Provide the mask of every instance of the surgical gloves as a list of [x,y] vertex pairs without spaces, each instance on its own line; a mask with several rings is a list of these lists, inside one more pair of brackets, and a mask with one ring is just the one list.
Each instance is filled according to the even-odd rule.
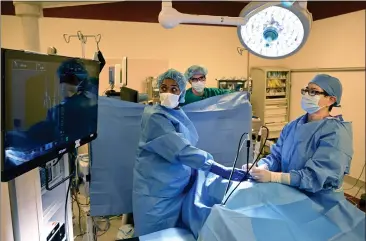
[[[252,163],[247,164],[249,165],[245,164],[243,165],[242,168],[245,172],[250,169],[253,165]],[[268,170],[268,168],[267,164],[263,164],[258,167],[255,167],[251,169],[257,168],[255,169],[264,169]]]
[[[213,162],[209,171],[215,174],[220,176],[225,179],[229,179],[231,174],[232,168],[226,167],[217,163]],[[242,170],[235,168],[232,176],[231,180],[237,181],[241,181],[244,179],[245,175],[246,172]]]
[[265,182],[271,182],[280,183],[288,185],[290,185],[290,174],[288,173],[284,173],[272,172],[266,169],[262,168],[263,169],[257,168],[253,168],[253,169],[250,174],[256,181],[264,183]]
[[265,169],[253,168],[250,173],[251,175],[256,181],[261,182],[271,182],[271,172]]

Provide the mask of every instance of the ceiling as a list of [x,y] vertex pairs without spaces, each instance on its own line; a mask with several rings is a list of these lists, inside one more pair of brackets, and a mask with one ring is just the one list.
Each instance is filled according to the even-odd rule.
[[[161,1],[120,1],[116,2],[95,2],[91,3],[85,2],[74,3],[56,2],[45,2],[43,13],[43,17],[62,18],[85,19],[117,21],[142,22],[150,22],[157,23],[159,13],[161,9]],[[236,17],[248,2],[236,1],[173,1],[174,8],[183,13],[211,15],[218,16],[227,16]],[[314,21],[366,9],[366,1],[308,1],[308,10],[312,13]],[[1,1],[1,15],[15,15],[15,9],[12,1]]]

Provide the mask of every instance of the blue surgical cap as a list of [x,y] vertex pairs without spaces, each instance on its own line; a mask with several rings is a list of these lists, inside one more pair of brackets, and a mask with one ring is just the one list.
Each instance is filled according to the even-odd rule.
[[202,75],[206,76],[208,72],[206,68],[196,65],[194,65],[190,67],[186,70],[185,74],[185,78],[186,76],[187,80],[191,79],[194,75]]
[[335,96],[337,98],[335,106],[340,106],[341,99],[342,95],[342,85],[340,81],[336,78],[329,75],[323,74],[318,74],[309,82],[317,85],[324,90],[327,94],[331,96]]
[[58,75],[60,80],[60,83],[66,83],[74,85],[77,85],[82,82],[88,79],[88,73],[83,62],[81,60],[77,59],[69,59],[62,63],[61,64],[58,69],[57,72]]
[[184,75],[180,72],[174,69],[169,69],[169,70],[162,74],[158,77],[158,87],[160,90],[160,87],[164,79],[172,79],[176,81],[178,85],[181,92],[179,99],[179,103],[183,103],[185,102],[185,98],[186,90],[187,80]]

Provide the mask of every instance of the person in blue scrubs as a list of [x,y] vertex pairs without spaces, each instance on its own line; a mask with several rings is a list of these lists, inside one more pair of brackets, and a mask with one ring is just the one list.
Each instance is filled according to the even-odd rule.
[[353,136],[351,123],[343,120],[342,116],[331,116],[330,113],[333,107],[337,107],[341,104],[342,90],[342,86],[340,82],[337,78],[323,74],[319,74],[312,79],[307,87],[301,90],[302,95],[301,105],[306,114],[291,122],[284,127],[277,142],[271,149],[271,154],[259,161],[259,167],[253,168],[251,175],[259,182],[275,182],[289,185],[309,193],[330,192],[339,191],[343,182],[344,175],[349,173],[350,165],[353,154]]
[[[160,104],[145,107],[142,118],[140,140],[138,146],[133,178],[133,210],[135,229],[135,235],[139,236],[182,225],[180,217],[183,200],[193,184],[195,178],[196,170],[201,170],[211,172],[228,179],[232,168],[225,167],[213,161],[213,156],[209,153],[195,147],[198,141],[198,135],[194,125],[179,106],[180,102],[184,104],[187,81],[184,75],[173,68],[158,77],[158,85],[160,92]],[[236,168],[232,178],[238,181],[244,178],[245,172]]]

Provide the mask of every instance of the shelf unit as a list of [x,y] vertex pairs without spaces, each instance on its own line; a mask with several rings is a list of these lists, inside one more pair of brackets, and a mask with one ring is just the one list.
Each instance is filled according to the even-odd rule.
[[234,91],[246,91],[250,93],[251,91],[251,81],[244,78],[240,78],[242,79],[217,79],[218,87],[220,89],[226,89]]
[[278,138],[283,127],[289,122],[290,100],[291,83],[289,70],[284,68],[270,67],[252,67],[250,73],[252,80],[252,90],[251,101],[254,115],[257,116],[261,119],[263,125],[267,126],[269,130],[269,139],[274,139]]
[[[49,191],[42,187],[42,183],[40,183],[41,193],[42,208],[42,212],[43,216],[41,225],[46,225],[50,222],[58,222],[61,224],[65,223],[65,208],[66,195],[69,181],[67,181],[54,188],[53,190]],[[55,160],[48,163],[52,163],[54,169],[58,169],[61,174],[52,180],[49,185],[52,186],[54,185],[68,175],[69,172],[68,159],[67,155],[64,155],[56,165]],[[69,195],[68,200],[67,211],[67,221],[69,224],[68,231],[70,231],[68,240],[72,240],[73,236],[72,231],[72,218],[70,197]],[[48,234],[46,234],[41,232],[41,238]]]
[[[63,241],[69,241],[73,240],[72,215],[71,205],[72,203],[69,195],[66,201],[66,194],[68,187],[69,181],[64,182],[51,191],[42,190],[40,169],[35,169],[26,173],[7,183],[9,188],[7,194],[9,198],[11,214],[11,219],[12,227],[5,231],[13,233],[13,239],[9,239],[9,241],[26,241],[30,240],[35,241],[46,241],[46,225],[50,222],[58,222],[62,225],[65,221],[65,202],[68,201],[66,213],[67,213],[68,235]],[[69,175],[69,165],[68,154],[65,154],[60,160],[59,165],[62,165],[62,173],[49,184],[52,186],[59,180]]]

